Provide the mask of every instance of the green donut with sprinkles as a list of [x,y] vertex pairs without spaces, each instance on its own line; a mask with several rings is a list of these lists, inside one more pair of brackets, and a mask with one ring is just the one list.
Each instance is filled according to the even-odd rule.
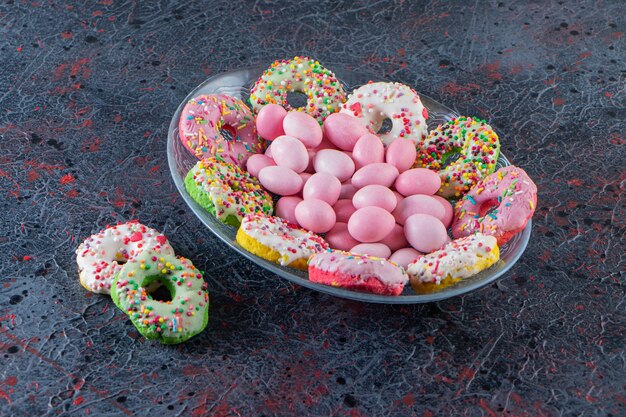
[[[416,166],[423,167],[438,171],[441,181],[441,187],[438,194],[446,198],[458,198],[465,194],[479,181],[495,171],[500,149],[499,138],[492,128],[482,119],[460,116],[432,130],[429,135],[418,147]],[[449,158],[456,154],[461,154],[457,160],[450,162]]]
[[[129,315],[132,322],[141,334],[148,339],[155,340],[165,344],[177,344],[185,341],[202,331],[208,323],[209,311],[209,296],[206,283],[202,275],[188,259],[147,250],[125,264],[116,276],[111,287],[111,296],[116,306]],[[156,281],[160,281],[171,294],[171,301],[159,301],[152,298],[145,288]]]
[[238,227],[243,219],[247,214],[262,213],[270,216],[273,211],[273,200],[269,194],[254,177],[237,166],[224,161],[217,157],[202,159],[189,171],[185,179],[185,187],[190,196],[202,207],[219,220],[228,225]]
[[[277,60],[270,66],[256,82],[251,91],[250,102],[253,109],[257,114],[262,107],[268,104],[278,104],[289,110],[304,111],[316,119],[321,125],[328,115],[339,111],[346,98],[345,92],[341,83],[333,73],[321,65],[318,61],[305,57],[296,56],[291,60]],[[300,92],[307,96],[307,105],[300,108],[294,108],[287,102],[287,94],[293,92]]]

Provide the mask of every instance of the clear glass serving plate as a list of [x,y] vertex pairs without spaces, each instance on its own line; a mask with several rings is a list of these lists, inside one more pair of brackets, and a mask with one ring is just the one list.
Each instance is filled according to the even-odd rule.
[[[525,229],[510,240],[501,250],[501,259],[489,269],[433,294],[415,294],[408,283],[400,296],[386,296],[357,292],[310,282],[306,272],[272,263],[248,252],[238,245],[235,239],[237,230],[220,222],[199,206],[185,190],[184,179],[187,173],[198,160],[184,147],[179,139],[178,124],[179,116],[186,102],[191,98],[201,94],[225,94],[236,97],[248,102],[250,90],[266,67],[252,67],[225,72],[209,78],[192,91],[179,106],[171,121],[168,133],[167,152],[171,175],[178,190],[189,207],[207,228],[236,252],[260,266],[296,284],[318,291],[340,297],[367,302],[391,304],[410,304],[432,302],[468,293],[492,283],[505,274],[518,260],[528,244],[531,232],[531,220]],[[348,92],[370,80],[385,81],[376,75],[353,71],[342,65],[327,65],[335,73]],[[430,129],[457,116],[456,112],[426,96],[420,94],[423,104],[427,107],[429,114],[428,124]],[[506,157],[500,153],[498,167],[510,165]]]

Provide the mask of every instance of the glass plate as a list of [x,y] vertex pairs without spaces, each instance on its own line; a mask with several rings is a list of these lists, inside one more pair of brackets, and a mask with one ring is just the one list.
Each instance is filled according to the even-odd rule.
[[[398,296],[386,296],[357,292],[310,282],[306,272],[272,263],[248,252],[238,245],[235,239],[236,229],[222,223],[202,209],[188,194],[184,185],[184,177],[198,160],[182,145],[178,135],[178,120],[183,107],[188,100],[200,94],[225,94],[236,97],[248,102],[250,89],[266,68],[262,67],[236,69],[209,78],[192,91],[179,106],[171,121],[168,133],[167,151],[168,161],[172,177],[176,186],[186,203],[207,228],[235,251],[260,266],[296,284],[318,291],[340,297],[367,302],[391,304],[410,304],[431,302],[445,299],[474,291],[495,281],[509,270],[518,260],[527,246],[531,232],[531,220],[525,228],[501,248],[501,259],[489,269],[436,293],[420,295],[413,292],[411,286],[407,284],[403,293]],[[353,71],[343,65],[329,65],[343,84],[347,92],[371,80],[382,80],[376,75]],[[457,116],[456,112],[426,96],[420,95],[423,104],[429,111],[428,125],[430,129]],[[499,167],[511,165],[501,153],[497,165]]]

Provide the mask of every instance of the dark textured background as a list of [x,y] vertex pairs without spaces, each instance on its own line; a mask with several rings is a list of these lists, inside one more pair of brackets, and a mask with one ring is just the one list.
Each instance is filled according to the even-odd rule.
[[[263,415],[440,416],[622,415],[626,414],[624,333],[625,135],[625,2],[603,1],[467,1],[277,2],[167,2],[14,0],[0,5],[0,282],[0,415],[174,415],[259,416]],[[435,304],[404,307],[360,304],[298,288],[233,254],[203,227],[177,194],[167,168],[165,144],[170,117],[186,94],[208,76],[244,65],[263,64],[296,54],[309,54],[324,62],[341,62],[406,83],[465,114],[483,116],[503,133],[503,152],[536,180],[540,190],[532,240],[524,256],[502,281],[475,293]],[[211,320],[205,332],[185,344],[170,347],[144,341],[108,297],[89,294],[79,285],[73,251],[80,241],[107,224],[134,218],[165,232],[177,250],[205,270],[211,293]]]

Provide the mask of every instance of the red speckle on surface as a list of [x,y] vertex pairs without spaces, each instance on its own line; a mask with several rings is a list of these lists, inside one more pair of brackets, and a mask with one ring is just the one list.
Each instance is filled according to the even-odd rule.
[[483,399],[481,398],[479,402],[480,407],[484,409],[487,413],[488,416],[493,417],[497,417],[497,414],[490,408],[488,403]]
[[563,98],[559,97],[554,97],[552,101],[554,105],[561,106],[565,104],[565,100]]
[[474,90],[479,90],[482,88],[476,84],[470,83],[463,85],[458,84],[453,82],[446,82],[443,88],[445,93],[451,95],[459,95],[470,92]]
[[99,137],[94,137],[94,138],[84,141],[81,147],[81,151],[90,153],[99,151],[101,140]]
[[81,404],[83,402],[83,398],[84,397],[80,396],[73,400],[73,405],[77,406]]
[[62,39],[70,39],[74,36],[73,35],[71,31],[64,31],[66,32],[61,32],[60,35]]
[[66,184],[72,183],[76,180],[75,179],[71,174],[65,174],[59,181],[60,183],[65,185]]
[[5,380],[5,384],[8,386],[14,386],[17,384],[18,380],[16,376],[10,376]]
[[70,72],[70,76],[77,76],[80,74],[84,79],[89,78],[91,71],[86,65],[90,62],[89,58],[84,58],[77,60],[72,66]]
[[71,199],[74,198],[76,198],[79,194],[79,192],[77,190],[73,189],[69,190],[65,193],[66,198],[67,197]]
[[30,261],[32,259],[31,256],[27,255],[24,255],[23,257],[23,261]]
[[585,53],[581,53],[579,56],[580,59],[584,59],[588,58],[592,56],[592,53],[590,52],[583,52]]
[[568,180],[567,183],[568,185],[577,186],[581,186],[583,185],[583,181],[581,179],[575,178],[574,179]]
[[410,407],[414,405],[416,401],[414,396],[412,392],[408,392],[402,399],[402,403],[408,407]]
[[37,180],[41,177],[39,173],[35,171],[29,171],[27,175],[27,181],[32,182],[33,182]]
[[116,114],[114,117],[114,121],[117,123],[121,122],[122,120],[122,115],[120,114]]

